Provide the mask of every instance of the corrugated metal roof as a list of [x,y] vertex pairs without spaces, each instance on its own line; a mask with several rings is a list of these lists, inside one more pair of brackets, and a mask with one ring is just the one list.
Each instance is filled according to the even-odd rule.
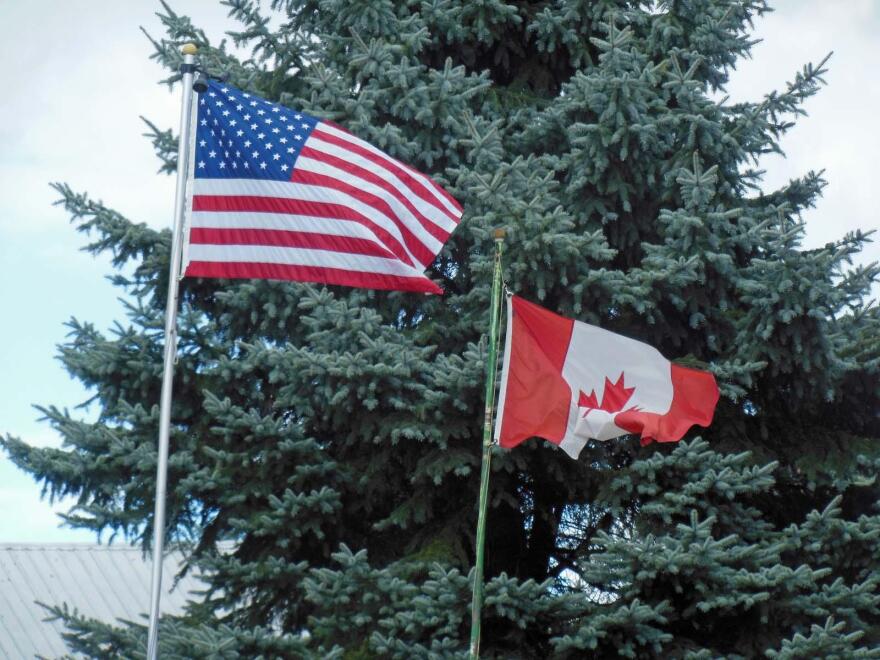
[[[0,659],[24,659],[36,656],[55,657],[69,652],[62,639],[63,625],[60,621],[45,622],[48,612],[35,601],[53,605],[65,603],[86,616],[113,623],[118,619],[146,622],[145,615],[149,609],[150,558],[134,547],[84,544],[28,544],[0,543]],[[182,565],[183,555],[178,552],[165,556],[162,579],[168,589],[162,598],[162,614],[179,614],[188,600],[197,598],[192,592],[205,588],[196,576],[188,575],[174,585],[174,577]]]

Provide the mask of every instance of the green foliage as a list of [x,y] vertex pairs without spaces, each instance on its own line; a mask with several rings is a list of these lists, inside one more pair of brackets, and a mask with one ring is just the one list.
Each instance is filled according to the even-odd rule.
[[[850,265],[870,236],[857,231],[819,249],[804,250],[802,211],[815,205],[826,182],[812,171],[776,190],[761,191],[760,157],[773,151],[821,85],[826,62],[803,68],[783,90],[743,104],[717,100],[732,66],[751,51],[750,22],[768,10],[764,0],[425,1],[357,0],[228,0],[232,42],[250,54],[242,59],[165,5],[161,15],[167,34],[152,42],[174,85],[181,42],[196,41],[204,64],[239,87],[332,120],[435,178],[465,205],[465,218],[427,273],[446,290],[443,298],[261,281],[184,280],[173,413],[167,530],[172,543],[188,543],[190,563],[212,575],[207,595],[180,619],[169,619],[161,641],[167,657],[457,658],[466,652],[493,228],[507,226],[505,277],[512,290],[563,313],[651,343],[673,360],[713,370],[725,396],[700,440],[651,452],[630,441],[590,444],[576,462],[538,440],[493,457],[483,651],[486,657],[875,657],[880,638],[877,572],[880,426],[880,313],[867,299],[879,267]],[[74,318],[59,357],[69,373],[90,388],[97,418],[90,423],[48,404],[42,411],[66,441],[63,449],[40,449],[8,436],[0,442],[11,459],[42,483],[48,496],[75,495],[68,523],[150,544],[163,326],[170,234],[139,225],[61,183],[56,190],[93,253],[110,252],[118,269],[112,280],[126,293],[128,320],[105,332]],[[118,629],[55,610],[69,624],[72,651],[138,656],[144,629],[132,624]],[[176,168],[174,134],[147,123],[163,172]]]
[[[257,649],[270,657],[307,657],[308,651],[303,639],[293,635],[278,635],[266,629],[256,628],[244,630],[221,624],[195,624],[182,618],[164,617],[162,621],[162,635],[159,641],[159,656],[171,660],[190,660],[194,658],[209,658],[213,660],[235,660],[253,657],[240,652],[241,648]],[[55,606],[44,605],[48,614],[47,621],[63,620],[68,629],[64,636],[72,655],[64,658],[85,657],[102,658],[123,657],[135,660],[146,658],[147,628],[141,624],[121,620],[122,627],[112,627],[106,623],[85,617],[65,605]],[[272,640],[269,645],[264,640]]]
[[[585,625],[556,644],[558,650],[591,649],[603,658],[617,653],[629,657],[654,656],[671,657],[757,657],[777,647],[781,629],[800,636],[839,617],[840,625],[826,626],[822,644],[846,641],[854,652],[865,653],[880,644],[880,582],[874,572],[880,551],[880,519],[876,510],[853,521],[842,518],[839,498],[788,527],[773,521],[777,465],[755,466],[747,453],[719,455],[700,439],[679,444],[670,454],[657,454],[634,463],[610,482],[610,498],[626,503],[635,493],[641,502],[636,525],[597,534],[598,550],[583,567],[586,582],[611,594],[607,602],[594,606],[585,617]],[[860,634],[834,636],[844,628]],[[799,657],[825,657],[808,653]]]

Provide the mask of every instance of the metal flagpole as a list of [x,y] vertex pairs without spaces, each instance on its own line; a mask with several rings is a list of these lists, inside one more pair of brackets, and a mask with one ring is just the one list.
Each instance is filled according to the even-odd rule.
[[154,524],[154,536],[152,556],[151,598],[147,652],[147,660],[156,660],[158,656],[158,631],[162,585],[162,576],[165,523],[165,507],[173,373],[177,342],[176,322],[177,318],[179,273],[181,268],[182,238],[191,124],[192,88],[197,48],[193,43],[182,46],[183,62],[180,68],[182,75],[182,103],[181,107],[174,217],[165,325],[164,366],[161,394]]
[[494,405],[497,364],[497,355],[498,333],[500,321],[501,267],[502,247],[505,236],[504,229],[496,229],[494,235],[495,247],[494,270],[492,285],[488,359],[486,370],[485,409],[483,437],[483,447],[476,541],[476,553],[474,571],[470,649],[470,660],[479,659],[479,650],[481,627],[481,612],[483,596],[483,572],[485,535],[492,438],[492,422]]

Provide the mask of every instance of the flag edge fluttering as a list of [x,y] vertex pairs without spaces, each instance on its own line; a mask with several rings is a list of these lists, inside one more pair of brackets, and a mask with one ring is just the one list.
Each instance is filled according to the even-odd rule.
[[[620,410],[614,414],[615,424],[623,430],[616,438],[627,434],[639,435],[641,444],[678,442],[695,426],[708,427],[713,421],[720,394],[716,379],[711,372],[677,364],[663,356],[648,344],[616,333],[609,333],[623,342],[633,342],[650,349],[669,365],[669,377],[673,397],[664,413]],[[525,325],[517,315],[517,306],[533,309],[554,321],[569,324],[571,329],[566,338],[566,349],[561,362],[548,359],[556,370],[555,378],[568,392],[567,415],[571,415],[574,391],[562,376],[562,366],[568,358],[568,353],[572,343],[572,334],[577,324],[594,329],[602,329],[572,318],[565,317],[518,296],[509,294],[507,298],[507,325],[505,333],[505,345],[495,422],[494,440],[501,447],[511,449],[531,438],[538,437],[560,447],[576,459],[584,444],[573,450],[562,444],[571,425],[567,416],[563,426],[556,417],[556,433],[534,432],[537,425],[533,422],[519,423],[532,428],[511,428],[511,422],[515,426],[517,422],[510,417],[508,392],[511,378],[511,362],[517,349],[518,329],[522,332]],[[680,396],[693,393],[689,388],[695,385],[699,388],[697,406],[685,413],[675,410],[675,405],[694,404],[692,399],[676,401],[676,392]]]

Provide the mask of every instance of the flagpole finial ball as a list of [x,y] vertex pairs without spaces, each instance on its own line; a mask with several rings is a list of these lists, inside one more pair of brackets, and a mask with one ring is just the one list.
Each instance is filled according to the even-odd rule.
[[497,241],[502,241],[506,237],[506,233],[505,229],[501,228],[499,228],[494,230],[494,239]]
[[198,50],[197,46],[192,43],[187,43],[182,46],[181,50],[182,54],[187,55],[193,55],[197,54]]

